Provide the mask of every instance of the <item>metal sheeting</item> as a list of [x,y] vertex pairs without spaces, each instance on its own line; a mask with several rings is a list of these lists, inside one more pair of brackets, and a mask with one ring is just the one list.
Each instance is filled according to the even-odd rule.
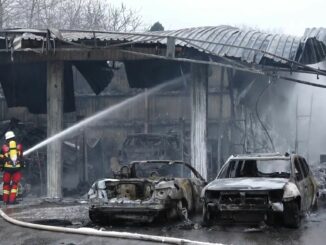
[[[176,38],[176,45],[183,47],[193,48],[205,53],[220,57],[225,57],[241,61],[250,64],[288,65],[287,66],[293,65],[287,60],[292,60],[300,62],[304,64],[313,64],[325,59],[326,55],[326,33],[324,28],[317,28],[307,29],[305,34],[301,37],[292,36],[290,35],[265,33],[255,30],[245,30],[234,27],[222,25],[223,26],[189,28],[178,30],[154,32],[132,33],[103,32],[89,31],[70,31],[64,30],[60,32],[50,30],[53,39],[67,41],[77,43],[84,43],[89,45],[98,44],[99,46],[115,44],[122,44],[128,42],[134,42],[141,45],[154,44],[166,45],[168,36]],[[41,40],[46,41],[44,37],[47,31],[35,30],[19,30],[23,33],[31,33],[33,34],[21,36],[23,40]]]
[[316,63],[321,61],[325,59],[326,55],[326,28],[307,28],[304,34],[302,39],[303,39],[305,45],[304,48],[310,51],[310,55],[306,55],[306,58],[303,53],[303,58],[308,59],[310,63]]
[[[227,57],[237,59],[247,63],[252,63],[261,64],[264,58],[279,63],[285,64],[287,62],[274,56],[265,54],[258,51],[241,48],[242,47],[261,50],[287,59],[295,60],[300,44],[301,38],[287,35],[270,34],[252,30],[243,30],[229,26],[217,26],[215,27],[205,27],[189,28],[180,30],[168,31],[154,32],[153,35],[161,35],[165,37],[142,36],[138,35],[117,34],[82,32],[62,32],[63,38],[68,41],[77,42],[88,40],[93,40],[95,36],[98,41],[109,42],[120,42],[133,41],[144,44],[149,43],[156,43],[165,45],[167,41],[166,36],[176,37],[176,45],[197,49],[197,50],[217,56]],[[152,34],[147,32],[146,34]]]
[[0,49],[5,49],[6,47],[5,38],[0,36]]
[[[47,98],[46,93],[47,76],[46,69],[46,63],[39,63],[15,64],[15,63],[0,65],[0,81],[6,100],[8,107],[14,107],[23,106],[28,108],[30,112],[35,114],[46,113],[47,108],[46,105]],[[75,111],[74,91],[73,84],[73,77],[71,65],[70,63],[65,63],[64,74],[64,84],[65,86],[63,99],[64,107],[64,112],[71,112]]]

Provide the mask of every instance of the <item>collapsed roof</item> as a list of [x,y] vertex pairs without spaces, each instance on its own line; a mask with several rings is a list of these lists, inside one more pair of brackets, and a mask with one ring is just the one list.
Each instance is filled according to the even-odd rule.
[[[326,32],[324,28],[318,28],[307,29],[302,38],[289,35],[265,33],[255,30],[244,30],[229,26],[216,26],[214,27],[205,27],[189,28],[171,31],[132,33],[56,30],[39,30],[17,29],[0,32],[0,55],[8,59],[9,54],[14,62],[3,64],[6,59],[0,59],[0,80],[9,106],[27,106],[32,113],[43,113],[47,110],[44,105],[41,109],[40,104],[46,105],[46,103],[31,102],[36,91],[40,99],[45,102],[46,85],[46,74],[44,62],[48,59],[54,58],[65,60],[65,81],[66,88],[65,101],[65,112],[74,110],[73,97],[73,87],[68,80],[72,79],[70,70],[73,64],[82,73],[97,95],[108,85],[112,78],[112,68],[108,67],[106,60],[111,58],[115,60],[123,61],[126,65],[127,76],[131,87],[149,87],[182,74],[189,71],[189,66],[172,59],[168,60],[156,59],[162,55],[168,46],[169,39],[173,38],[175,47],[175,57],[197,59],[209,61],[217,59],[224,62],[247,67],[256,66],[267,66],[287,68],[292,70],[299,69],[298,65],[314,64],[326,59]],[[26,90],[22,93],[15,91],[20,88],[32,83],[36,86],[34,90]],[[129,56],[125,53],[121,55],[120,51],[137,51],[142,50],[136,58]],[[77,50],[84,51],[83,56],[73,56],[67,52]],[[114,56],[105,56],[105,51],[117,51]],[[37,70],[27,76],[18,74],[26,74],[26,70]],[[15,60],[15,54],[22,54],[22,60]],[[96,57],[89,54],[95,51],[99,51]],[[56,56],[60,52],[67,55]],[[26,59],[32,56],[36,59]],[[7,97],[14,94],[14,98]],[[23,59],[26,63],[20,64]],[[150,54],[155,56],[145,56]],[[36,61],[40,62],[38,66]],[[26,94],[30,91],[30,95]]]

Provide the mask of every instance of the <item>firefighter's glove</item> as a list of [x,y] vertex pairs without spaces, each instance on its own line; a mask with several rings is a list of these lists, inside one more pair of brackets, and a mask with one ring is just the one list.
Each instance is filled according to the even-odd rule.
[[22,159],[21,162],[23,168],[26,168],[26,161]]
[[19,157],[19,162],[24,169],[26,166],[26,161],[21,157]]

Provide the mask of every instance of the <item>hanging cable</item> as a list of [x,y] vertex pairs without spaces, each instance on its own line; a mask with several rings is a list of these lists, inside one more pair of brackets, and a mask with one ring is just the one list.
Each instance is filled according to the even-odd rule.
[[272,148],[274,152],[276,151],[275,148],[273,141],[267,129],[263,123],[259,115],[258,106],[258,105],[260,101],[260,99],[262,96],[272,83],[270,79],[269,79],[268,83],[262,90],[257,98],[255,105],[255,110],[257,118],[259,121],[269,140],[271,144]]

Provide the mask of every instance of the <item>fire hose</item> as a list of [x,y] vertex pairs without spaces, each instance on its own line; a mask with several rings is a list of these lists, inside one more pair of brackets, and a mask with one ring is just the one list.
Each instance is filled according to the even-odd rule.
[[219,244],[217,243],[212,243],[196,241],[191,240],[172,237],[167,237],[151,235],[134,233],[126,232],[106,231],[98,230],[90,228],[72,228],[43,225],[26,222],[17,220],[10,217],[6,214],[0,208],[0,214],[3,219],[12,224],[28,228],[56,232],[70,233],[74,234],[95,236],[108,237],[122,239],[131,239],[145,241],[156,242],[160,243],[184,245],[185,244],[191,244],[206,245]]

